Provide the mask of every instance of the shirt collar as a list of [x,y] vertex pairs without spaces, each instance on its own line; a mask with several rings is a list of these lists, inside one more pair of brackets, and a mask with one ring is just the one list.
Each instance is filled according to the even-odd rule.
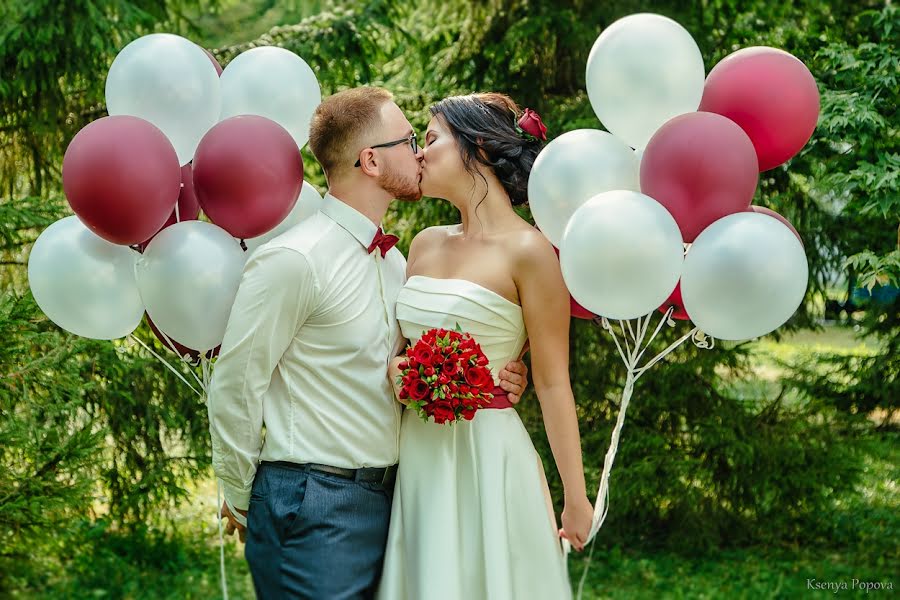
[[329,193],[326,193],[323,199],[323,204],[320,210],[327,216],[357,239],[364,248],[368,248],[375,236],[378,228],[370,219],[358,211]]

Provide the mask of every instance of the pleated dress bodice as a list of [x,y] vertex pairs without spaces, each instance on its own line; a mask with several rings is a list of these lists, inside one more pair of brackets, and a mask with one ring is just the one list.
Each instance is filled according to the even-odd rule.
[[495,384],[500,383],[497,374],[508,362],[517,359],[527,338],[522,308],[506,298],[476,283],[461,279],[442,279],[416,275],[410,277],[397,297],[396,315],[403,335],[413,344],[427,331],[434,328],[453,330],[458,326],[462,331],[470,334],[480,345],[488,360]]

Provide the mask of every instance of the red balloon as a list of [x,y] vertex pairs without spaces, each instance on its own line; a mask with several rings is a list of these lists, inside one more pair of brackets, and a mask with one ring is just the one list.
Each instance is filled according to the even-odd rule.
[[667,300],[658,309],[661,313],[665,313],[671,307],[675,307],[670,317],[677,320],[689,320],[690,318],[684,307],[679,281],[674,290]]
[[570,310],[571,316],[576,318],[588,320],[592,320],[598,316],[583,307],[570,295]]
[[756,189],[758,176],[757,161],[753,146],[746,134],[732,121],[719,115],[705,112],[694,112],[675,117],[663,125],[650,140],[643,155],[640,171],[641,191],[661,203],[672,215],[678,224],[685,242],[692,242],[701,231],[718,219],[733,213],[747,211]]
[[[173,351],[172,345],[177,350],[177,354],[181,357],[188,355],[191,361],[195,362],[199,359],[200,353],[181,344],[176,341],[169,335],[169,342],[167,342],[165,337],[152,320],[147,312],[145,317],[151,330],[157,338],[168,350]],[[219,355],[221,344],[217,347],[206,352],[206,358],[211,359]]]
[[820,108],[819,94],[815,80],[806,66],[792,54],[770,47],[752,47],[739,50],[726,57],[713,68],[707,78],[699,110],[712,112],[728,117],[740,125],[750,138],[756,150],[760,171],[765,171],[782,164],[796,154],[809,140],[815,128]]
[[86,125],[71,141],[64,156],[62,173],[64,192],[74,212],[86,226],[99,236],[113,243],[125,245],[139,244],[159,231],[172,211],[179,195],[181,179],[179,162],[174,149],[165,135],[151,123],[136,117],[120,115],[105,117]]
[[776,212],[768,208],[754,205],[750,205],[748,212],[753,212],[770,216],[777,219],[786,225],[794,234],[803,245],[803,240],[798,232],[788,219]]
[[[199,218],[200,209],[194,188],[192,174],[192,165],[189,163],[181,167],[181,189],[176,206],[163,226],[160,231],[180,221],[195,220]],[[140,244],[140,251],[143,252],[148,244],[159,232],[156,232],[151,238],[146,240]]]
[[291,135],[281,126],[267,118],[251,115],[231,117],[215,125],[201,140],[193,161],[193,180],[200,206],[211,221],[238,238],[246,239],[259,236],[277,226],[290,212],[297,200],[303,183],[303,165],[300,150]]
[[223,72],[223,69],[218,61],[212,53],[208,49],[202,48],[212,63],[217,72],[218,75],[221,76]]

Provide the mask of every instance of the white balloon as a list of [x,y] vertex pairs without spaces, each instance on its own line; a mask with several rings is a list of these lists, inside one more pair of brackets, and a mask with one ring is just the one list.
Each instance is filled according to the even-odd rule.
[[172,339],[188,347],[202,352],[216,347],[222,342],[227,322],[240,282],[245,256],[237,240],[218,226],[201,221],[183,221],[161,231],[150,243],[137,264],[137,283],[148,314],[159,329]]
[[221,107],[221,93],[218,73],[204,50],[189,40],[173,34],[156,33],[141,37],[128,44],[116,57],[111,66],[106,81],[106,93],[107,110],[110,115],[132,115],[149,121],[161,130],[171,142],[182,166],[190,162],[201,139],[210,128],[217,123]]
[[698,47],[688,31],[672,19],[655,14],[642,13],[628,16],[618,20],[605,29],[594,43],[587,62],[586,81],[588,95],[593,109],[606,128],[634,148],[644,148],[655,131],[668,120],[678,115],[697,110],[703,93],[705,78],[703,59]]
[[669,212],[655,200],[638,192],[619,190],[596,195],[574,212],[565,231],[560,248],[560,262],[565,282],[575,300],[593,313],[613,319],[629,319],[643,316],[658,308],[669,296],[678,282],[683,260],[682,238],[677,224]]
[[700,233],[691,246],[686,256],[681,282],[681,288],[684,306],[694,324],[711,336],[725,340],[744,340],[764,335],[779,327],[792,316],[803,300],[808,282],[808,265],[803,246],[791,230],[778,220],[768,215],[748,212],[729,215],[716,221]]
[[301,149],[308,141],[310,120],[315,109],[321,103],[321,90],[314,72],[302,58],[283,48],[270,46],[253,48],[239,55],[227,65],[221,77],[223,100],[220,121],[234,116],[250,114],[266,117],[278,123],[290,133]]
[[280,235],[318,211],[323,202],[323,198],[314,186],[304,181],[300,194],[292,210],[282,222],[270,231],[260,236],[244,240],[249,254],[265,243]]
[[547,238],[558,247],[569,219],[577,209],[595,195],[612,190],[627,190],[640,191],[639,163],[631,148],[609,133],[591,129],[582,129],[565,133],[550,142],[538,155],[529,176],[528,189],[529,206],[536,223]]
[[35,300],[43,312],[55,323],[67,331],[83,337],[106,340],[120,338],[133,332],[140,323],[144,308],[135,280],[134,266],[137,253],[126,246],[113,244],[95,235],[75,216],[69,216],[54,223],[41,233],[31,249],[28,261],[28,280]]

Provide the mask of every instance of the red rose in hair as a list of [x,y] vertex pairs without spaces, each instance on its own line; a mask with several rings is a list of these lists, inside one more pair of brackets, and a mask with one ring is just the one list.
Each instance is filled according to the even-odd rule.
[[540,140],[547,140],[546,135],[547,129],[540,117],[536,112],[526,107],[523,114],[519,119],[517,123],[519,128],[526,133]]

